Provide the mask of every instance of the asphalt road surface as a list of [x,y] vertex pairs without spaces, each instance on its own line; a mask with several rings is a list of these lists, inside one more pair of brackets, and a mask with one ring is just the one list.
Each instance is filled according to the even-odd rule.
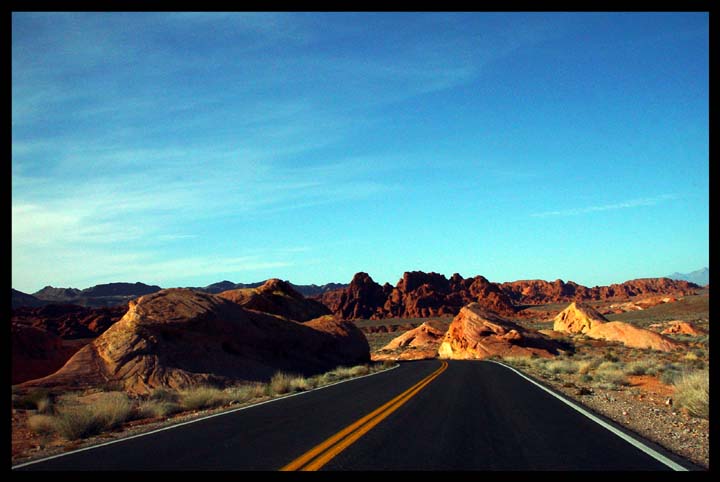
[[508,368],[492,362],[427,360],[403,363],[396,369],[153,433],[17,467],[14,470],[422,470],[697,470],[695,466],[638,437],[627,439],[611,431]]

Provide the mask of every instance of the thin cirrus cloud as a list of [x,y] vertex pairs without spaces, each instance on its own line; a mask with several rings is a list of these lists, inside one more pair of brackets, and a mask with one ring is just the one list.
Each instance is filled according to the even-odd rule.
[[597,212],[617,210],[627,209],[646,206],[652,206],[668,200],[676,199],[679,196],[672,194],[659,195],[659,196],[644,198],[634,199],[616,203],[607,204],[560,210],[540,212],[531,214],[532,217],[574,216],[579,215]]

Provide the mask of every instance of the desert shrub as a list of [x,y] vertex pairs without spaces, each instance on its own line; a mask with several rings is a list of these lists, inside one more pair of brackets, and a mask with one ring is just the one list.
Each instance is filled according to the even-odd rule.
[[687,409],[689,414],[696,417],[709,419],[709,371],[703,370],[682,375],[675,380],[675,401],[678,406]]
[[517,367],[526,367],[529,363],[529,359],[526,357],[513,356],[509,356],[502,359],[502,361],[510,365]]
[[291,391],[291,380],[293,379],[293,375],[283,372],[276,372],[272,377],[269,385],[271,389],[272,393],[278,395],[287,393]]
[[160,387],[154,389],[149,396],[149,399],[154,401],[173,402],[177,402],[179,398],[179,393]]
[[165,417],[177,413],[183,409],[178,403],[168,401],[148,399],[140,402],[136,408],[136,414],[137,418],[148,418]]
[[584,360],[577,363],[577,373],[584,376],[588,374],[595,366],[594,362],[590,360]]
[[599,367],[594,373],[593,377],[597,380],[604,382],[616,387],[619,386],[629,385],[629,382],[623,370],[615,368],[608,368],[602,369]]
[[329,372],[334,378],[339,379],[343,379],[351,377],[351,368],[349,367],[344,366],[340,366]]
[[70,405],[66,403],[57,406],[55,414],[42,419],[36,419],[33,423],[37,424],[40,430],[52,430],[64,438],[70,440],[80,439],[95,435],[116,428],[129,419],[133,413],[131,401],[124,392],[105,392],[90,404],[78,404]]
[[619,362],[619,359],[617,355],[612,351],[608,350],[603,356],[603,359],[609,362]]
[[124,392],[106,392],[91,404],[91,409],[94,415],[99,419],[103,426],[103,428],[112,429],[117,427],[129,419],[132,412],[132,402]]
[[55,432],[55,420],[53,416],[45,415],[33,415],[27,418],[27,425],[30,430],[35,433],[41,435],[47,435]]
[[578,364],[572,361],[566,360],[556,360],[549,362],[546,366],[548,371],[554,374],[572,374],[578,372]]
[[548,360],[544,358],[540,357],[531,357],[527,361],[527,365],[529,368],[533,368],[541,371],[545,370]]
[[186,410],[195,410],[218,407],[230,402],[230,396],[218,388],[204,385],[200,385],[192,388],[185,389],[179,392],[180,398],[180,406]]
[[362,376],[366,375],[370,373],[370,368],[366,365],[357,365],[350,368],[349,372],[352,377]]
[[388,360],[384,360],[381,365],[380,368],[381,369],[388,369],[393,367],[396,363],[392,361]]
[[658,369],[659,377],[659,381],[665,384],[669,385],[673,385],[676,380],[681,376],[682,370],[678,365],[674,364],[665,364]]
[[100,417],[97,417],[91,407],[85,406],[73,406],[58,409],[57,413],[53,418],[53,425],[56,432],[62,437],[68,440],[76,440],[92,436],[101,433],[104,427]]
[[596,371],[606,371],[621,370],[624,366],[616,360],[614,361],[603,361],[596,366]]
[[226,391],[231,401],[239,403],[244,403],[254,399],[260,398],[266,395],[266,385],[259,383],[254,383],[232,387]]
[[625,375],[635,375],[635,376],[647,374],[650,363],[646,361],[641,360],[639,361],[634,361],[629,363],[625,365],[624,370]]
[[314,388],[313,383],[307,378],[300,376],[295,376],[290,379],[289,390],[290,392],[301,391],[306,391]]

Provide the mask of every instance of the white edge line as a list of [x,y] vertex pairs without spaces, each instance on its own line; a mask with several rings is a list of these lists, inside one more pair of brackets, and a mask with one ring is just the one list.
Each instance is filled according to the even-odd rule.
[[235,412],[252,408],[269,403],[331,387],[335,385],[368,377],[389,371],[399,367],[401,365],[397,364],[387,369],[361,376],[338,381],[330,384],[304,391],[290,394],[264,401],[202,417],[146,432],[126,437],[113,440],[67,452],[62,453],[35,460],[22,463],[11,467],[12,470],[30,465],[81,452],[133,439],[176,428],[193,423],[224,415],[227,415]]
[[591,413],[575,403],[561,396],[527,376],[513,367],[493,360],[484,360],[506,367],[571,407],[634,446],[675,471],[688,471],[688,469],[666,457],[638,440],[614,427]]

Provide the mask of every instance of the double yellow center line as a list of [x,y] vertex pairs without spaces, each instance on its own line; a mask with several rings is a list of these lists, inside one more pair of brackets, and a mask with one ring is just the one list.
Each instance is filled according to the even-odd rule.
[[448,363],[443,360],[439,369],[391,400],[337,433],[280,469],[282,471],[317,471],[332,459],[399,408],[447,369]]

